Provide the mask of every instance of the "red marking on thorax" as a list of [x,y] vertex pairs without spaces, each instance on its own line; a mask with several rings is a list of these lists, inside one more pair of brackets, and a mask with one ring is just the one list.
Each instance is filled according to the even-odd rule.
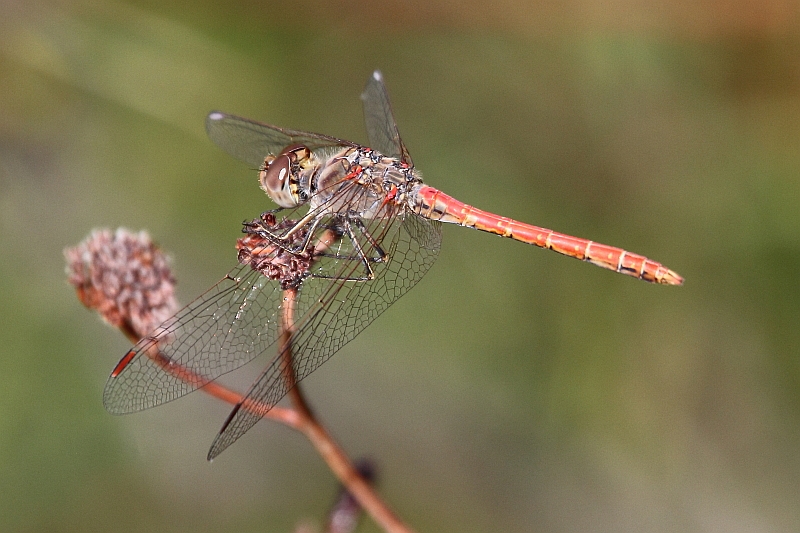
[[392,184],[391,183],[391,188],[386,194],[382,202],[382,207],[392,201],[397,197],[398,189],[396,185]]
[[342,178],[344,182],[344,180],[350,180],[355,179],[360,176],[363,171],[363,167],[360,165],[355,165],[350,172]]

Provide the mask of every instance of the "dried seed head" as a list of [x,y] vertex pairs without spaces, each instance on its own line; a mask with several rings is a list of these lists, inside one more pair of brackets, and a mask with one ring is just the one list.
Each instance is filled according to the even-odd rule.
[[276,224],[274,215],[269,213],[245,225],[245,230],[249,235],[237,240],[238,259],[241,264],[249,264],[252,269],[260,272],[268,278],[280,281],[282,289],[297,288],[309,273],[312,261],[311,255],[307,252],[295,253],[286,248],[301,247],[307,235],[307,231],[302,229],[294,233],[285,243],[277,244],[277,238],[296,225],[297,220],[285,219]]
[[112,325],[142,337],[175,313],[179,307],[174,295],[175,281],[170,271],[168,258],[151,240],[147,232],[134,233],[120,227],[115,233],[108,229],[94,230],[86,239],[76,246],[64,250],[67,266],[68,281],[74,286],[82,303],[89,308],[97,310],[105,321]]

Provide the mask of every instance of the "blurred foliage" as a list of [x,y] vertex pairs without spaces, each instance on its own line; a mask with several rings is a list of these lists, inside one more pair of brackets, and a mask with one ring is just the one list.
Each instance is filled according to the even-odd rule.
[[310,447],[286,429],[263,422],[210,466],[204,456],[228,409],[199,394],[132,417],[114,418],[103,411],[100,398],[105,377],[128,345],[80,306],[65,281],[61,251],[98,226],[145,228],[173,255],[182,301],[187,302],[232,267],[240,223],[269,207],[252,171],[219,151],[204,137],[204,116],[214,108],[281,125],[365,141],[358,95],[372,69],[383,69],[403,136],[428,182],[465,201],[531,223],[621,246],[663,262],[687,278],[684,288],[656,287],[486,234],[447,227],[441,259],[421,284],[305,383],[311,402],[351,454],[373,456],[381,471],[381,491],[404,519],[421,531],[787,531],[799,529],[800,339],[800,37],[794,3],[608,4],[594,0],[549,6],[520,2],[236,3],[84,2],[5,2],[0,9],[0,351],[0,531],[287,531],[311,516],[321,521],[337,483]]

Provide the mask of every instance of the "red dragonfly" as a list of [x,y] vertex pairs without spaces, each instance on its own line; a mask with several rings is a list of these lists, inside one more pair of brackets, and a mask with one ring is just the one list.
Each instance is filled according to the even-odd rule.
[[[279,207],[244,225],[245,237],[238,242],[240,264],[207,291],[134,346],[118,363],[104,389],[104,406],[114,414],[134,412],[174,400],[265,353],[277,340],[288,312],[292,318],[290,341],[293,381],[286,381],[280,354],[267,366],[240,404],[235,407],[211,446],[208,456],[211,460],[247,431],[298,382],[320,366],[423,277],[438,256],[441,242],[441,222],[455,223],[542,247],[653,283],[679,285],[684,281],[677,273],[650,259],[624,250],[509,219],[471,207],[424,183],[398,133],[382,74],[376,70],[368,82],[362,97],[370,148],[326,135],[285,129],[218,112],[208,114],[206,126],[211,140],[231,155],[260,169],[260,186]],[[241,409],[243,402],[261,407]]]

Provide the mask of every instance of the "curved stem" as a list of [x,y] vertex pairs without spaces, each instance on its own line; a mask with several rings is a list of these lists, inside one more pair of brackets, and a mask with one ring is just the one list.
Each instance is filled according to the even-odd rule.
[[291,341],[294,330],[293,313],[297,289],[284,290],[284,301],[282,319],[282,344],[279,349],[284,361],[284,376],[287,381],[290,398],[302,422],[300,430],[311,442],[339,480],[373,518],[380,525],[388,532],[407,533],[412,531],[380,498],[372,485],[363,478],[344,451],[338,445],[323,426],[317,420],[309,407],[301,390],[297,383],[292,363],[292,350]]
[[[284,377],[287,381],[292,408],[273,406],[267,410],[263,417],[282,423],[302,433],[311,443],[341,483],[354,497],[375,522],[387,532],[398,533],[413,533],[412,529],[405,524],[400,519],[379,496],[374,487],[363,478],[347,455],[315,417],[295,379],[292,361],[291,340],[294,329],[293,317],[294,301],[298,291],[290,289],[286,291],[283,309],[281,339],[278,348],[284,359]],[[233,405],[241,404],[243,408],[259,413],[264,413],[266,407],[253,399],[243,402],[244,396],[214,381],[206,381],[201,390],[208,394]],[[163,369],[191,383],[199,383],[201,378],[189,370],[173,363],[170,365],[162,365]],[[140,339],[128,322],[124,322],[119,328],[135,345]],[[147,353],[156,363],[161,360],[158,353],[153,354]]]
[[[161,365],[162,369],[190,383],[196,384],[205,381],[201,387],[202,391],[216,398],[235,406],[244,400],[244,396],[214,381],[210,381],[173,362],[171,365]],[[275,420],[300,431],[303,423],[299,414],[295,410],[275,406],[262,417]],[[129,322],[125,321],[118,327],[128,339],[134,344],[138,343],[141,338]],[[257,412],[264,412],[263,406],[258,402],[245,402],[243,405],[245,409],[251,409]],[[147,354],[154,362],[159,363],[169,361],[169,359],[163,356],[158,352],[152,353],[148,350]]]
[[278,349],[282,362],[282,371],[290,400],[297,410],[306,418],[313,419],[313,414],[298,385],[293,364],[292,345],[292,339],[295,333],[294,320],[295,303],[297,295],[297,288],[284,290],[284,296],[281,308],[281,332]]

